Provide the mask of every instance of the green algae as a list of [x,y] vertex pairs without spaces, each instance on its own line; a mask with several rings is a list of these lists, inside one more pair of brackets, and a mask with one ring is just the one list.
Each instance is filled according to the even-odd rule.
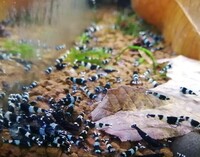
[[11,53],[14,55],[20,55],[21,58],[25,59],[29,59],[35,56],[35,48],[32,46],[28,44],[24,43],[18,43],[12,40],[7,40],[3,43],[2,47],[6,52]]
[[90,49],[84,51],[84,52],[74,49],[76,48],[71,48],[70,51],[70,53],[68,54],[66,59],[64,60],[69,63],[74,64],[75,61],[80,61],[89,62],[89,63],[98,65],[102,66],[102,62],[105,58],[106,59],[110,57],[110,54],[106,53],[104,49],[102,48]]

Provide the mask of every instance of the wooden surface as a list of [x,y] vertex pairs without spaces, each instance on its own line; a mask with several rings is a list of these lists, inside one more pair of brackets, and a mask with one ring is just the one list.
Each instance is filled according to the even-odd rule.
[[170,44],[175,52],[179,54],[182,54],[188,57],[200,60],[200,17],[199,19],[200,11],[200,1],[198,0],[191,1],[185,0],[132,0],[132,5],[135,11],[143,18],[148,22],[158,27],[162,32],[165,38],[166,42]]
[[30,4],[31,4],[33,0],[0,0],[0,20],[5,20],[3,19],[8,18],[9,10],[10,12],[10,14],[14,14],[17,12],[15,11],[23,8],[28,9],[29,5]]

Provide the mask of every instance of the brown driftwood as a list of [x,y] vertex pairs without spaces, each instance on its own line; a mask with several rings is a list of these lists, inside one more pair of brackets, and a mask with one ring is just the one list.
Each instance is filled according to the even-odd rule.
[[171,44],[172,48],[176,53],[184,55],[188,57],[196,59],[200,59],[200,21],[199,17],[200,1],[196,0],[197,1],[175,0],[132,0],[132,5],[135,11],[143,18],[148,22],[158,27],[162,32],[164,36],[167,43]]

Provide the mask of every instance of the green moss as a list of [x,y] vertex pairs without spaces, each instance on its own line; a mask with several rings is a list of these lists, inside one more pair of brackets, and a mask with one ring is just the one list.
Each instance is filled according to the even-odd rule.
[[90,39],[87,35],[83,33],[78,39],[79,39],[80,44],[87,44]]
[[6,40],[3,44],[3,49],[8,52],[13,54],[14,55],[20,54],[21,56],[21,58],[25,59],[29,59],[33,57],[34,57],[35,53],[34,55],[35,50],[34,47],[30,46],[32,45],[22,43],[22,44],[16,42],[11,40]]
[[110,54],[106,53],[102,48],[100,48],[93,50],[88,50],[84,52],[82,52],[78,50],[74,49],[76,48],[71,48],[70,53],[69,53],[67,58],[64,60],[72,64],[74,64],[75,59],[76,60],[80,61],[89,62],[93,64],[102,65],[102,61],[107,58],[110,57]]
[[117,17],[115,24],[118,29],[119,29],[125,34],[136,36],[138,36],[140,31],[143,31],[149,29],[151,26],[146,23],[137,17],[137,15],[133,13],[120,13]]

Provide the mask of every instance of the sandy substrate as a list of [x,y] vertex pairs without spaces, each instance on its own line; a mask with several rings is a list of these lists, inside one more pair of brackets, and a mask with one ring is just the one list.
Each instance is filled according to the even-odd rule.
[[[151,68],[151,64],[143,64],[138,67],[134,67],[133,64],[134,59],[136,59],[138,55],[138,51],[130,51],[128,50],[123,53],[119,61],[116,60],[117,57],[122,50],[129,45],[131,45],[137,40],[133,36],[125,35],[120,31],[112,29],[112,26],[117,16],[112,11],[107,10],[100,13],[99,14],[100,23],[99,21],[98,25],[103,26],[101,30],[95,33],[95,37],[97,38],[97,41],[91,41],[90,46],[105,47],[110,47],[114,49],[109,65],[118,71],[107,75],[107,76],[101,78],[95,82],[90,82],[88,81],[87,85],[89,89],[93,89],[99,85],[103,85],[107,82],[111,82],[111,88],[116,88],[122,85],[129,85],[130,83],[133,71],[139,71],[140,74],[144,73],[147,68]],[[84,78],[87,78],[93,74],[96,74],[96,71],[81,69],[75,70],[69,66],[64,69],[60,71],[53,71],[50,75],[46,75],[43,73],[38,81],[38,86],[30,91],[30,100],[35,100],[37,96],[42,96],[47,99],[51,97],[55,98],[56,101],[64,97],[67,93],[72,91],[72,84],[70,81],[66,81],[66,77],[82,77],[82,72],[85,72]],[[57,148],[49,148],[39,147],[35,146],[30,148],[24,148],[15,146],[8,144],[2,144],[0,148],[0,156],[20,156],[33,157],[46,156],[51,157],[58,156],[63,157],[68,156],[73,157],[94,156],[98,156],[93,151],[93,146],[94,140],[92,136],[93,131],[98,129],[93,129],[93,130],[89,130],[88,137],[86,140],[87,145],[90,150],[86,151],[81,148],[77,148],[76,146],[72,146],[70,153],[65,154],[61,149]],[[93,111],[96,106],[96,104],[104,95],[100,96],[95,100],[91,100],[82,92],[79,89],[75,95],[80,96],[82,100],[80,103],[76,103],[73,117],[76,117],[79,113],[84,112],[86,120],[90,118],[91,111]],[[122,142],[117,138],[103,132],[104,131],[99,131],[101,133],[101,138],[110,138],[111,143],[116,150],[115,154],[104,153],[99,156],[119,156],[119,153],[134,146],[136,142]],[[153,150],[146,148],[147,149],[142,149],[137,152],[137,155],[143,155],[160,152],[165,154],[165,157],[171,157],[173,156],[169,148],[165,148],[158,150]],[[169,58],[172,56],[171,52],[169,48],[164,48],[164,51],[156,51],[154,55],[155,55],[156,59],[165,58]],[[42,107],[40,108],[48,109],[49,107],[46,102],[37,101],[37,106]],[[143,80],[139,86],[147,89],[152,86]],[[15,73],[5,76],[2,74],[1,80],[5,77],[12,77],[14,76],[20,78],[20,73]],[[167,81],[161,78],[154,76],[160,84]],[[116,77],[119,77],[123,80],[120,83],[116,82]],[[2,136],[8,136],[7,130],[4,130]],[[105,149],[105,144],[102,143],[100,148]],[[2,62],[0,66],[7,66]],[[147,145],[144,141],[141,141],[142,144]],[[12,66],[10,62],[10,69]]]

